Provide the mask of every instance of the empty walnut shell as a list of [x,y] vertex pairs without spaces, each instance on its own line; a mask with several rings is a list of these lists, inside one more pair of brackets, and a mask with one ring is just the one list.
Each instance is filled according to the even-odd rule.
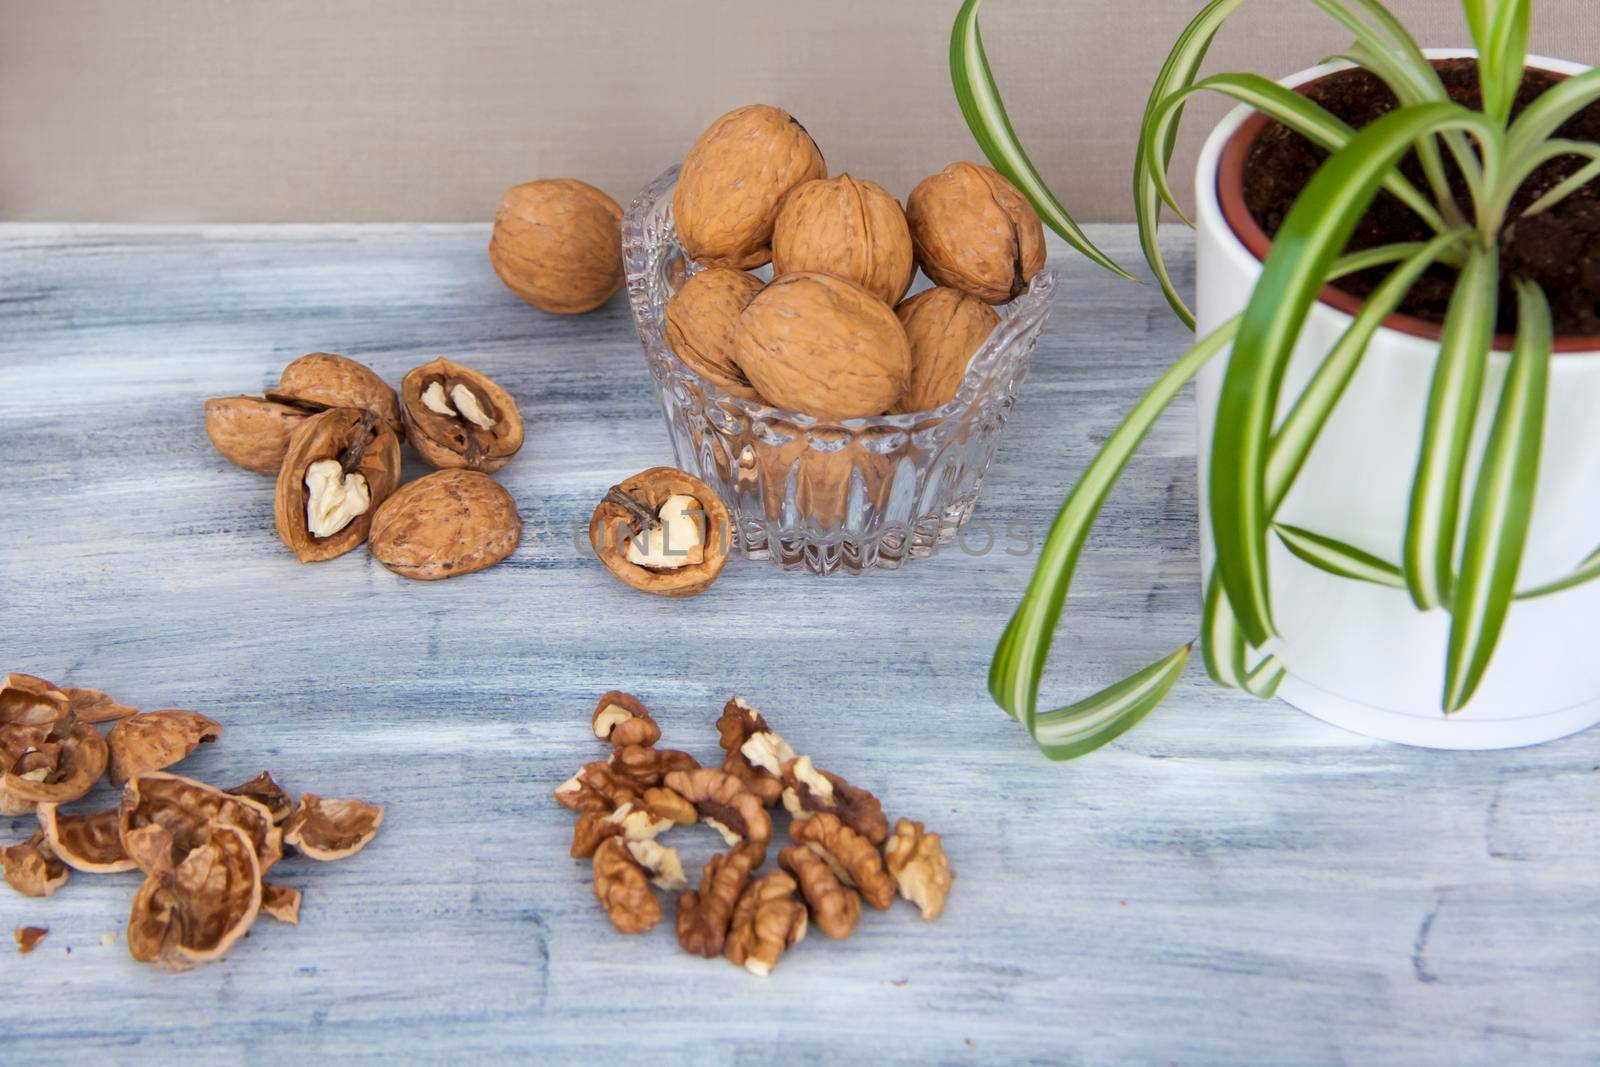
[[368,549],[381,564],[403,577],[427,581],[450,578],[479,571],[507,559],[520,542],[523,527],[514,501],[506,489],[487,475],[472,470],[441,470],[406,484],[391,495],[372,518]]
[[46,726],[56,723],[67,716],[71,703],[69,695],[48,681],[27,674],[9,673],[0,684],[0,725],[33,726]]
[[133,901],[126,935],[130,954],[139,962],[153,962],[170,971],[184,971],[197,964],[220,958],[250,928],[259,912],[262,897],[261,870],[248,836],[238,827],[215,823],[205,828],[197,845],[174,863],[169,836],[164,828],[155,824],[139,830],[129,849],[153,864]]
[[284,457],[293,431],[311,413],[306,409],[253,396],[211,398],[205,401],[206,433],[217,451],[228,461],[241,468],[265,474],[276,475]]
[[[307,419],[295,432],[277,480],[274,504],[276,530],[284,544],[294,551],[302,563],[324,561],[347,553],[365,541],[374,515],[395,488],[401,469],[399,439],[384,421],[368,411],[351,408],[333,408]],[[358,487],[364,487],[366,501],[355,514],[339,513],[329,521],[344,523],[323,536],[313,532],[307,505],[325,503],[315,498],[306,481],[314,463],[337,462],[339,479],[332,489],[343,491],[356,500]]]
[[190,711],[169,710],[143,713],[122,720],[112,727],[106,738],[110,751],[110,778],[113,785],[121,785],[136,775],[164,769],[184,759],[200,744],[214,742],[221,736],[222,725],[207,717]]
[[104,692],[87,688],[65,687],[62,691],[69,697],[69,709],[73,717],[78,721],[95,724],[118,720],[137,714],[138,708],[121,704]]
[[911,384],[895,410],[904,413],[933,410],[951,401],[958,392],[972,358],[1001,320],[989,304],[959,290],[940,286],[928,289],[909,298],[895,308],[895,313],[906,332],[911,351]]
[[742,314],[736,334],[736,360],[758,392],[771,404],[822,418],[842,419],[883,414],[899,403],[910,381],[911,355],[905,332],[890,307],[854,282],[817,272],[794,272],[775,279],[754,298]]
[[842,174],[834,178],[813,180],[796,187],[782,200],[772,238],[772,264],[775,277],[799,271],[819,271],[852,280],[891,306],[901,299],[909,287],[915,271],[910,231],[899,203],[879,184]]
[[193,849],[204,843],[206,829],[214,824],[235,826],[245,832],[256,851],[261,872],[269,870],[282,856],[283,831],[274,824],[268,807],[250,798],[229,794],[204,783],[164,772],[150,772],[132,778],[124,789],[119,808],[119,832],[125,854],[148,874],[157,868],[148,857],[142,860],[132,841],[136,831],[157,824],[164,830],[175,863]]
[[410,443],[427,463],[438,469],[466,468],[491,474],[503,467],[524,443],[524,424],[515,399],[492,379],[471,368],[442,358],[409,371],[402,381],[400,393],[402,416]]
[[993,169],[970,162],[956,162],[918,184],[907,198],[906,213],[918,264],[936,284],[960,289],[990,304],[1005,304],[1019,296],[1047,261],[1042,224],[1030,204],[1013,185]]
[[601,695],[591,716],[591,728],[596,738],[607,741],[617,748],[633,745],[652,746],[661,738],[660,728],[640,699],[630,694],[613,690]]
[[262,890],[261,913],[281,923],[297,926],[302,897],[300,889],[277,883],[263,883]]
[[43,741],[25,751],[6,766],[0,781],[0,788],[10,800],[36,804],[40,802],[66,803],[84,796],[104,775],[109,756],[107,743],[92,725],[64,720],[53,726]]
[[396,392],[372,369],[346,357],[330,353],[314,352],[295,359],[281,373],[278,385],[265,393],[265,400],[296,407],[311,413],[342,407],[370,411],[381,419],[397,437],[403,437],[404,431]]
[[3,870],[5,881],[19,893],[32,897],[48,897],[69,880],[72,871],[55,855],[42,830],[37,830],[29,840],[0,849],[0,866]]
[[255,778],[226,791],[231,795],[240,796],[257,802],[267,809],[273,824],[280,825],[293,814],[294,803],[288,794],[273,778],[269,772],[264,771]]
[[712,267],[693,274],[667,301],[664,316],[664,336],[668,345],[693,372],[735,396],[751,400],[761,399],[734,359],[734,337],[740,314],[764,285],[761,280],[743,271],[726,268]]
[[505,194],[496,212],[489,251],[491,265],[504,284],[521,299],[546,312],[569,314],[587,312],[600,306],[622,287],[624,276],[621,255],[621,207],[603,191],[577,179],[547,179],[512,186]]
[[113,808],[90,814],[60,813],[58,804],[42,803],[36,808],[41,830],[55,855],[74,869],[91,873],[113,873],[134,869],[135,864],[125,853],[121,842],[119,809]]
[[284,842],[293,846],[310,858],[323,861],[333,861],[355,854],[374,838],[383,820],[384,808],[353,798],[324,798],[311,793],[304,793],[284,831]]
[[738,108],[719,117],[700,135],[685,158],[674,192],[673,217],[680,243],[691,259],[706,265],[750,269],[771,261],[770,243],[779,203],[789,190],[806,181],[827,176],[825,159],[805,129],[785,111],[768,105],[756,104]]
[[[701,480],[677,468],[655,467],[630,477],[613,488],[594,510],[589,527],[590,542],[598,558],[619,580],[642,591],[674,597],[695,595],[709,587],[721,573],[732,545],[732,527],[728,510],[716,493]],[[701,561],[667,569],[647,567],[629,561],[627,549],[632,538],[645,535],[651,523],[659,523],[659,511],[673,495],[691,497],[702,514],[694,517],[702,551]]]

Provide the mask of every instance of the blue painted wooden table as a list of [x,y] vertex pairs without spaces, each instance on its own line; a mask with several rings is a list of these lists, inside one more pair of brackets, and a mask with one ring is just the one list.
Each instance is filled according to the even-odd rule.
[[[224,721],[226,734],[178,768],[223,785],[269,767],[291,790],[371,797],[389,810],[375,844],[344,863],[285,862],[274,874],[306,892],[298,929],[261,921],[222,963],[173,977],[130,961],[121,934],[136,875],[79,876],[48,901],[0,892],[0,924],[50,927],[34,955],[4,958],[0,1060],[271,1061],[325,1057],[693,1062],[1594,1064],[1600,1056],[1600,732],[1514,753],[1426,752],[1368,741],[1208,685],[1197,666],[1145,725],[1089,759],[1052,766],[985,696],[987,656],[1035,561],[1009,535],[1040,537],[1062,495],[1122,410],[1186,342],[1153,287],[1122,284],[1051,247],[1067,284],[988,480],[968,542],[890,576],[816,579],[736,560],[707,594],[683,603],[645,597],[617,583],[579,546],[577,532],[607,485],[671,456],[623,299],[583,318],[544,317],[507,294],[488,269],[483,227],[86,228],[6,226],[0,242],[0,667],[103,688],[140,707],[190,707]],[[668,922],[635,939],[615,935],[591,896],[587,866],[566,857],[572,819],[549,800],[552,787],[598,753],[585,719],[598,692],[616,686],[642,695],[676,747],[716,755],[714,719],[727,696],[742,693],[802,750],[942,833],[959,876],[945,918],[926,926],[908,905],[868,915],[847,943],[808,937],[767,981],[679,952]],[[204,439],[202,399],[262,389],[299,353],[341,351],[391,379],[440,354],[480,367],[520,398],[528,445],[501,474],[527,524],[522,548],[500,568],[446,583],[409,583],[358,554],[301,567],[273,536],[271,480],[229,467]],[[1194,634],[1197,593],[1192,411],[1185,400],[1157,429],[1110,506],[1073,593],[1045,696],[1064,701],[1116,678]],[[704,831],[678,831],[694,876],[714,843]],[[1125,263],[1138,259],[1128,227],[1095,233]],[[6,841],[31,833],[30,819],[0,820]],[[1183,273],[1188,238],[1172,234]]]

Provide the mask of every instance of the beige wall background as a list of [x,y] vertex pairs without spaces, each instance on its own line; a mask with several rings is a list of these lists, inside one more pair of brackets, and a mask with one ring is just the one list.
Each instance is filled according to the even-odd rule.
[[[505,186],[535,177],[578,176],[623,200],[675,160],[714,116],[743,102],[766,101],[788,108],[812,131],[833,169],[876,178],[901,197],[927,172],[976,153],[951,93],[945,55],[955,0],[89,0],[0,0],[0,219],[200,222],[487,220]],[[1023,141],[1068,208],[1087,221],[1129,218],[1129,168],[1137,122],[1151,78],[1200,0],[987,0],[981,19],[990,59]],[[1288,74],[1349,43],[1309,2],[1257,0],[1217,42],[1210,67]],[[1600,63],[1600,27],[1591,0],[1540,0],[1534,31],[1536,51]],[[1424,45],[1466,43],[1458,0],[1391,0]],[[1224,105],[1194,107],[1180,168]]]

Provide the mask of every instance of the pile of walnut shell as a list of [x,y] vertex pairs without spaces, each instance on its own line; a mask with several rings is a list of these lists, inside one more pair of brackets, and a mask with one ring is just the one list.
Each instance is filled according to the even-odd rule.
[[[443,579],[477,571],[507,558],[518,545],[523,527],[513,498],[490,474],[502,468],[522,446],[525,428],[515,399],[493,380],[471,368],[441,358],[407,372],[398,393],[369,368],[339,355],[313,352],[288,364],[275,388],[263,395],[217,398],[205,401],[207,435],[220,453],[237,466],[276,477],[275,524],[280,538],[303,563],[334,559],[366,543],[373,557],[396,574],[420,580]],[[408,443],[436,472],[401,486],[401,441]]]
[[[601,696],[591,718],[593,736],[612,745],[610,759],[589,763],[554,791],[557,802],[578,815],[570,855],[591,861],[594,892],[616,929],[629,935],[650,930],[663,918],[655,888],[678,893],[675,926],[685,952],[711,959],[720,955],[760,976],[768,976],[785,952],[803,939],[812,922],[833,940],[849,937],[860,919],[863,902],[879,911],[890,908],[897,891],[931,921],[942,913],[953,877],[938,834],[909,819],[898,819],[892,830],[877,798],[798,754],[754,708],[737,698],[728,702],[717,724],[723,756],[720,768],[704,767],[687,752],[656,748],[662,731],[638,698],[614,690]],[[677,852],[658,841],[668,830],[702,821],[721,836],[729,848],[706,863],[697,892],[691,889]],[[790,814],[789,843],[777,853],[778,869],[760,875],[775,834],[771,810],[780,805]]]
[[[937,409],[955,398],[973,356],[1001,319],[993,307],[1019,297],[1046,262],[1042,223],[1023,195],[994,169],[968,162],[953,163],[915,186],[903,207],[881,185],[843,173],[830,178],[822,155],[805,129],[782,109],[752,104],[719,117],[696,141],[682,165],[673,200],[674,225],[685,254],[705,268],[691,275],[666,305],[664,331],[668,345],[693,372],[733,395],[830,420]],[[905,298],[919,265],[934,287]],[[771,282],[747,272],[770,263]]]
[[[222,725],[198,713],[174,710],[139,712],[94,689],[59,687],[38,677],[13,673],[0,683],[0,813],[11,816],[35,814],[40,825],[28,840],[0,849],[5,881],[27,897],[47,897],[66,884],[73,871],[101,874],[138,870],[145,878],[134,897],[126,935],[132,958],[178,972],[221,957],[263,913],[283,923],[298,924],[301,890],[265,879],[288,847],[314,860],[336,860],[355,854],[375,836],[382,819],[382,808],[351,798],[326,798],[303,792],[297,804],[267,772],[226,791],[163,771],[221,735]],[[117,805],[92,812],[68,812],[61,807],[85,797],[106,776],[123,791]],[[29,926],[16,934],[20,950],[29,952],[47,930]],[[114,723],[103,736],[96,724]]]

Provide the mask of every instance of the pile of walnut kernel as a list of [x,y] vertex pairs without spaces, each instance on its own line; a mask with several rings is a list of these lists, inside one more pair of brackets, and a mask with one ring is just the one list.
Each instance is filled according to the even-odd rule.
[[[39,825],[29,839],[0,849],[5,881],[26,897],[48,897],[66,884],[74,871],[101,874],[140,870],[145,879],[135,894],[127,928],[127,945],[132,958],[178,972],[222,957],[262,913],[287,924],[298,924],[301,891],[266,878],[288,845],[310,859],[329,861],[352,856],[376,836],[384,809],[353,798],[326,798],[303,792],[297,804],[267,771],[227,791],[164,771],[221,734],[222,725],[198,713],[175,710],[140,712],[97,690],[57,686],[34,676],[12,673],[0,683],[0,815],[36,815]],[[124,790],[116,806],[89,812],[65,812],[61,807],[82,798],[105,777]],[[42,927],[20,927],[13,933],[20,953],[30,952],[49,930]],[[103,736],[96,726],[113,723]]]
[[[888,910],[897,891],[932,922],[942,914],[953,876],[939,836],[910,819],[898,819],[892,830],[877,798],[796,752],[756,710],[737,697],[727,703],[717,724],[723,756],[720,768],[704,767],[687,752],[658,748],[660,726],[637,697],[613,690],[600,697],[590,721],[594,736],[613,747],[608,760],[591,762],[555,790],[555,801],[578,815],[570,855],[591,861],[594,892],[616,929],[629,935],[650,930],[663,918],[655,888],[678,894],[675,931],[684,951],[707,958],[720,955],[760,976],[768,976],[787,950],[802,940],[812,922],[833,940],[849,937],[860,919],[863,900],[875,910]],[[658,841],[668,830],[702,821],[721,836],[729,848],[706,863],[698,891],[691,890],[677,852]],[[778,850],[777,869],[760,875],[774,833],[772,810],[780,805],[790,814],[789,845]]]

